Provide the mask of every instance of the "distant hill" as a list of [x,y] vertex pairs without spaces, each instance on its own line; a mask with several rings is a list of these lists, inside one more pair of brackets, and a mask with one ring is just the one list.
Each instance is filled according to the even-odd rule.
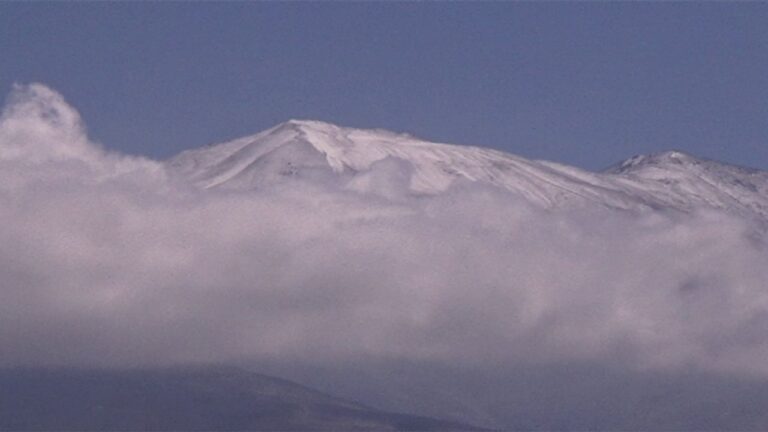
[[189,367],[183,368],[120,370],[66,369],[0,369],[0,430],[242,430],[478,430],[467,425],[425,417],[385,412],[352,402],[342,400],[289,381],[232,368],[214,367]]

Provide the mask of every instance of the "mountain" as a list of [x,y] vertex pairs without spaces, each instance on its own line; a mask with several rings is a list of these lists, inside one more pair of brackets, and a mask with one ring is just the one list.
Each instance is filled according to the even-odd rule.
[[178,367],[166,368],[122,370],[66,369],[0,369],[0,430],[391,430],[478,430],[465,424],[424,417],[386,412],[336,398],[285,380],[229,367]]
[[336,394],[365,401],[387,410],[413,412],[440,418],[451,418],[493,429],[515,431],[549,430],[558,431],[768,431],[768,380],[758,377],[744,377],[690,370],[684,372],[625,369],[614,365],[573,362],[558,364],[500,365],[492,370],[431,362],[390,362],[386,361],[371,361],[364,365],[345,364],[341,367],[326,367],[287,365],[261,366],[276,373],[281,369],[293,379],[319,389],[332,388]]
[[[714,208],[768,226],[768,173],[705,160],[674,151],[631,158],[599,173],[476,147],[432,143],[394,132],[344,128],[315,121],[289,121],[255,135],[184,152],[164,163],[92,151],[29,160],[24,153],[5,161],[3,201],[5,255],[0,267],[3,278],[6,362],[72,364],[100,362],[117,368],[145,358],[150,362],[228,361],[267,376],[224,367],[135,370],[32,369],[0,371],[0,430],[39,429],[386,429],[455,429],[467,424],[510,430],[766,430],[768,394],[765,366],[765,239],[726,217],[700,227],[702,213]],[[604,220],[588,212],[556,212],[579,208],[611,210]]]
[[260,133],[225,143],[182,152],[167,162],[170,171],[202,188],[248,189],[266,187],[290,177],[321,181],[341,181],[345,188],[368,192],[372,174],[384,165],[385,174],[404,183],[411,194],[438,194],[457,182],[469,182],[497,187],[521,196],[534,205],[546,208],[595,205],[622,210],[663,209],[686,212],[696,208],[714,208],[768,222],[768,172],[759,171],[701,159],[676,151],[644,156],[636,156],[599,173],[551,162],[531,160],[492,149],[433,143],[389,131],[345,128],[322,122],[291,120]]

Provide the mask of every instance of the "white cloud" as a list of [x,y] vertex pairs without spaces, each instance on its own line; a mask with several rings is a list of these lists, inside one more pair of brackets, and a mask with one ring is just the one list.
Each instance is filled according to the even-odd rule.
[[408,169],[394,160],[382,161],[345,189],[320,177],[289,182],[278,188],[244,192],[191,189],[168,180],[159,162],[106,152],[87,140],[78,114],[58,94],[38,84],[16,89],[0,121],[0,364],[90,364],[121,365],[236,360],[261,357],[340,359],[370,356],[420,359],[480,365],[574,361],[618,361],[636,368],[692,367],[730,372],[768,374],[764,359],[768,357],[768,256],[763,235],[747,222],[724,214],[704,211],[685,214],[540,210],[503,191],[469,184],[459,184],[440,196],[417,197],[406,194]]

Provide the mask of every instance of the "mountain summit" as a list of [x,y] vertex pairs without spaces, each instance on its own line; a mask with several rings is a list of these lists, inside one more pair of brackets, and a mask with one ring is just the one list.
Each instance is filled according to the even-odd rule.
[[630,210],[667,208],[686,212],[700,207],[723,209],[746,216],[768,220],[768,173],[697,158],[678,151],[633,157],[599,173],[551,162],[532,160],[488,148],[427,142],[408,135],[389,131],[346,128],[323,122],[307,120],[290,120],[260,133],[220,144],[183,152],[167,163],[173,172],[203,188],[222,188],[245,189],[266,187],[292,177],[316,180],[335,179],[354,189],[371,170],[382,163],[397,165],[400,169],[390,169],[386,175],[399,176],[412,194],[438,194],[461,181],[497,187],[521,196],[535,205],[546,208],[591,205]]

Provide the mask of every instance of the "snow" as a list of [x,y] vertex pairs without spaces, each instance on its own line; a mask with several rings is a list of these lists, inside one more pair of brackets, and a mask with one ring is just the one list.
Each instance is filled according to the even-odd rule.
[[409,168],[392,170],[392,175],[402,176],[412,194],[439,194],[459,180],[492,185],[523,197],[535,205],[546,208],[598,205],[623,210],[666,209],[685,212],[702,207],[721,209],[744,216],[768,221],[768,173],[696,158],[679,151],[633,157],[601,173],[592,172],[552,162],[531,160],[488,148],[427,142],[408,135],[388,131],[346,128],[318,121],[290,120],[260,133],[225,143],[183,152],[167,162],[171,171],[202,188],[224,188],[241,189],[260,188],[282,181],[286,176],[331,175],[344,181],[354,190],[359,190],[375,163],[391,157]]

